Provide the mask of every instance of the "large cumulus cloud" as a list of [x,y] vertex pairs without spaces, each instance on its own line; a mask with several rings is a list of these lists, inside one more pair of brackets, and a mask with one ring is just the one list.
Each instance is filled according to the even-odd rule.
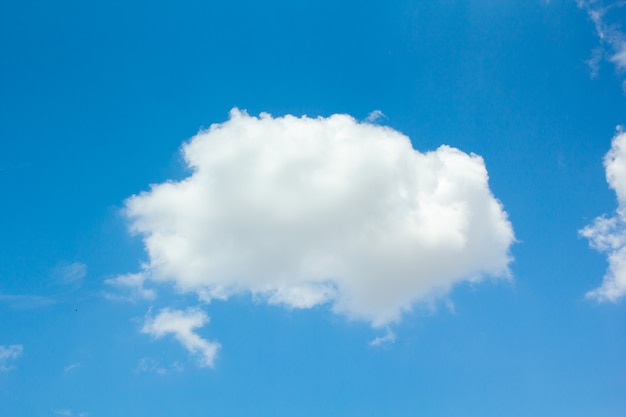
[[346,114],[315,118],[287,116],[275,118],[265,113],[255,118],[234,108],[229,120],[202,131],[181,148],[192,174],[185,180],[152,185],[150,190],[128,198],[124,206],[133,232],[142,236],[148,258],[140,274],[150,282],[172,282],[180,291],[197,293],[203,300],[225,299],[234,294],[248,293],[260,300],[302,309],[328,303],[335,312],[380,326],[396,320],[417,301],[446,292],[453,284],[466,280],[478,280],[485,276],[508,277],[513,230],[500,202],[491,193],[483,158],[445,145],[427,154],[414,150],[408,137],[390,128],[357,121]]

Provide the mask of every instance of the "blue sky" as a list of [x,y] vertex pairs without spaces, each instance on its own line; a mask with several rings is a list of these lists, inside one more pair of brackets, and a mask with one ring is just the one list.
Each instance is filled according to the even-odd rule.
[[622,416],[626,407],[626,137],[618,127],[626,122],[626,6],[618,1],[529,1],[247,2],[103,2],[4,0],[0,5],[0,391],[0,416],[257,416]]

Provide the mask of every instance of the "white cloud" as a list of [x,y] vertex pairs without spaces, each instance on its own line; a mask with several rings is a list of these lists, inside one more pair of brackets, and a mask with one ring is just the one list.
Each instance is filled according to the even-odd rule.
[[0,345],[0,372],[4,372],[9,370],[14,367],[10,363],[21,356],[23,352],[23,345]]
[[615,65],[616,69],[620,72],[626,71],[626,34],[621,27],[621,22],[615,21],[615,17],[620,15],[616,10],[626,5],[626,2],[620,1],[577,0],[578,6],[585,11],[595,26],[596,32],[600,40],[600,46],[593,49],[591,60],[586,61],[590,65],[592,79],[596,77],[599,71],[599,65],[606,49],[606,58]]
[[454,283],[478,280],[485,276],[509,277],[510,248],[515,236],[502,206],[489,189],[487,172],[482,157],[445,146],[424,154],[413,149],[409,138],[390,128],[358,122],[348,115],[314,118],[288,116],[275,118],[263,113],[258,119],[234,109],[229,120],[200,133],[183,146],[183,155],[192,172],[187,179],[152,185],[150,190],[127,199],[125,212],[131,221],[131,231],[142,236],[149,259],[140,274],[153,282],[173,282],[181,292],[195,292],[204,300],[225,299],[234,294],[251,293],[256,299],[302,309],[330,302],[335,312],[370,321],[375,327],[399,320],[403,311],[409,310],[414,302],[446,293]]
[[626,69],[626,41],[622,41],[619,46],[616,50],[615,54],[612,56],[610,60],[621,70]]
[[385,335],[377,337],[370,342],[371,347],[372,346],[378,346],[395,343],[396,339],[396,335],[395,334],[391,329],[387,328]]
[[212,367],[214,362],[215,357],[220,347],[220,343],[210,342],[202,338],[192,330],[201,327],[209,321],[208,315],[198,309],[176,310],[164,309],[160,310],[156,317],[147,316],[142,332],[149,334],[156,338],[160,338],[168,334],[174,336],[187,350],[193,354],[198,355],[200,366],[205,366]]
[[121,296],[113,294],[106,294],[108,298],[112,299],[133,300],[139,299],[152,300],[156,297],[156,293],[153,289],[145,288],[144,284],[146,279],[145,274],[140,272],[141,273],[132,273],[120,275],[114,278],[106,279],[105,283],[123,291],[128,291],[130,295]]
[[604,159],[607,180],[609,187],[617,193],[618,206],[615,215],[611,217],[601,216],[595,219],[593,223],[581,230],[580,234],[590,240],[590,246],[601,252],[607,253],[609,266],[601,287],[587,293],[587,297],[602,301],[616,301],[626,294],[626,133],[622,132],[621,128],[618,128],[618,132],[613,139],[611,149],[606,155]]
[[382,111],[378,110],[373,110],[375,111],[370,112],[368,116],[366,117],[365,121],[370,123],[375,122],[375,121],[380,119],[381,118],[386,118],[386,117]]

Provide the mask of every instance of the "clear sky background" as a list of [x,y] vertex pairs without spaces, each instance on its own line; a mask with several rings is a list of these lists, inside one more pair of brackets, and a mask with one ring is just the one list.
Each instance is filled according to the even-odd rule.
[[[626,28],[626,8],[621,1],[366,1],[108,2],[2,0],[0,10],[0,415],[9,417],[228,416],[514,416],[624,417],[626,410],[626,269],[624,208],[626,173],[626,139],[616,127],[626,123]],[[319,171],[358,196],[344,201],[321,184],[314,199],[337,209],[308,217],[306,206],[288,210],[299,187],[277,187],[256,164],[290,173],[281,140],[300,140],[297,131],[311,138],[310,149],[298,142],[290,154],[327,167]],[[452,187],[446,198],[415,185],[422,207],[439,204],[415,229],[417,234],[432,226],[431,240],[405,240],[390,222],[411,218],[386,190],[397,190],[431,174],[434,182]],[[311,267],[325,282],[294,274],[288,267],[299,251],[319,249],[334,259]],[[383,161],[383,154],[410,166],[425,153],[450,163],[436,169],[422,161],[416,178]],[[204,132],[186,157],[202,161],[194,172],[181,152],[183,144],[216,122],[223,139]],[[380,231],[360,253],[349,231],[371,226]],[[338,146],[328,116],[350,114],[341,120],[351,142]],[[229,184],[215,188],[198,179],[205,171]],[[242,134],[263,111],[268,128]],[[612,292],[597,291],[612,269],[615,278]],[[414,150],[384,151],[409,138]],[[292,222],[259,215],[286,210]],[[473,233],[455,241],[456,222]],[[197,184],[184,198],[174,193],[186,184]],[[269,250],[263,260],[247,257],[261,248]],[[453,161],[441,144],[461,150]],[[370,210],[379,200],[389,204],[387,211]],[[241,151],[260,144],[250,160]],[[493,217],[483,207],[498,199]],[[482,173],[474,179],[465,168],[472,166]],[[196,236],[182,245],[173,237]],[[276,229],[276,248],[266,242]],[[602,165],[613,140],[615,152]],[[295,170],[292,178],[314,178]],[[221,258],[219,266],[197,266]],[[593,220],[604,214],[608,227]],[[347,163],[335,162],[344,149]],[[605,166],[614,174],[608,187]],[[170,181],[171,188],[149,188]],[[173,261],[182,252],[183,267]],[[247,113],[228,115],[235,107]],[[296,232],[310,224],[315,231]]]

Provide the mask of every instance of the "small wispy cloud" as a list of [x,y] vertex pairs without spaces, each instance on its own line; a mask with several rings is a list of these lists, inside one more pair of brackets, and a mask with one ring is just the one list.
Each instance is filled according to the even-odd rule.
[[153,318],[149,312],[142,330],[143,333],[149,334],[155,338],[161,338],[167,335],[171,335],[177,340],[191,353],[198,357],[198,364],[203,367],[213,367],[215,358],[220,347],[220,343],[207,341],[194,332],[194,329],[202,327],[209,321],[209,317],[203,312],[197,309],[177,310],[172,310],[168,308],[164,308]]
[[170,372],[183,372],[183,366],[178,362],[174,362],[169,365],[164,365],[161,361],[151,358],[145,357],[140,359],[138,364],[134,371],[137,373],[156,373],[160,375],[164,375]]
[[56,267],[52,271],[52,276],[60,285],[68,285],[76,287],[80,287],[87,273],[87,265],[80,262],[75,262],[71,263],[64,263]]
[[391,344],[395,343],[396,339],[396,336],[394,332],[389,328],[386,329],[386,334],[382,336],[377,337],[370,342],[371,347],[372,346],[379,346],[384,345]]
[[14,368],[12,362],[21,356],[23,352],[23,345],[0,345],[0,372],[5,372],[10,370]]
[[135,372],[140,373],[156,373],[160,375],[163,375],[167,373],[167,369],[161,365],[160,361],[150,358],[141,358],[136,368],[135,367]]
[[371,112],[370,112],[368,116],[366,117],[365,121],[369,123],[372,123],[382,118],[387,118],[381,110],[375,110]]
[[593,80],[598,77],[600,70],[600,64],[603,58],[604,51],[603,48],[598,46],[592,50],[591,57],[586,62],[590,70],[590,76]]
[[152,300],[156,298],[156,292],[152,289],[145,287],[146,278],[145,273],[141,272],[139,273],[132,273],[120,275],[110,279],[106,279],[105,283],[117,289],[121,294],[106,293],[104,296],[112,300],[125,301],[148,300]]
[[78,362],[76,362],[65,367],[64,369],[64,373],[66,374],[75,370],[77,369],[82,365]]
[[591,58],[587,62],[590,69],[590,74],[592,78],[597,77],[600,69],[600,64],[602,60],[606,60],[614,65],[618,73],[622,76],[626,71],[626,33],[617,19],[618,13],[615,12],[626,5],[626,1],[610,1],[606,2],[601,0],[577,0],[578,7],[584,10],[590,19],[594,24],[596,33],[599,39],[600,43],[597,47],[593,49]]

